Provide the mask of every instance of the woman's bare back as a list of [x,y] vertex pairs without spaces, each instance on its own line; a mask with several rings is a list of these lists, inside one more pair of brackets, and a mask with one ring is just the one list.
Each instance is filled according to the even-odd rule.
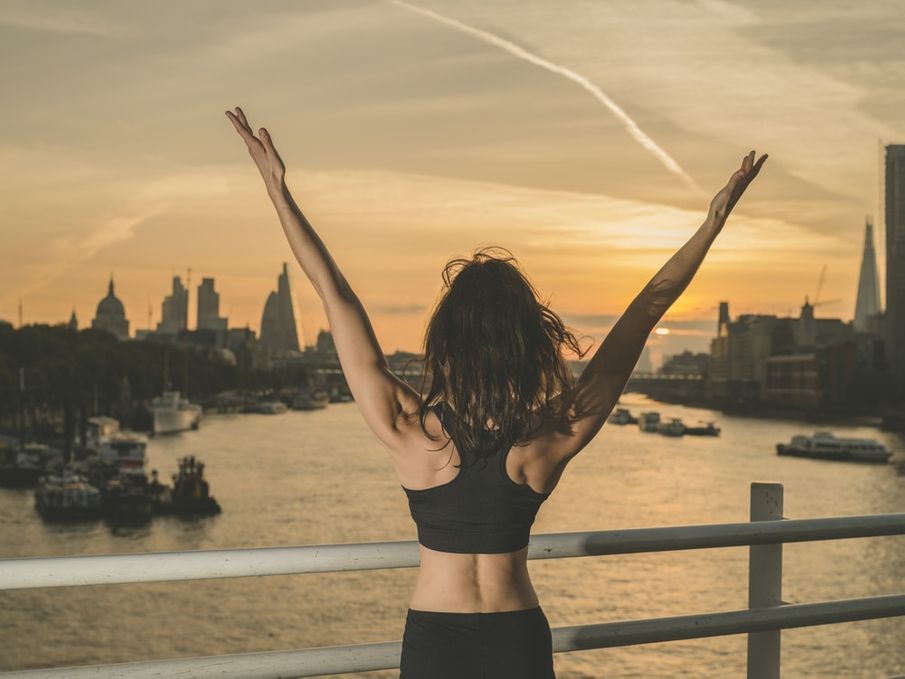
[[[514,552],[491,554],[466,554],[436,551],[419,545],[421,561],[415,587],[408,607],[417,610],[459,612],[487,612],[521,610],[537,606],[539,602],[527,568],[528,546]],[[415,490],[430,488],[452,481],[459,472],[459,453],[452,441],[441,451],[434,450],[446,442],[447,436],[435,412],[430,410],[425,421],[427,432],[441,437],[439,441],[433,441],[424,434],[417,419],[407,425],[412,428],[407,439],[412,442],[411,449],[402,451],[394,456],[396,472],[402,486]],[[514,483],[523,484],[540,493],[553,492],[563,471],[554,462],[541,437],[525,445],[512,447],[506,458],[506,473]]]

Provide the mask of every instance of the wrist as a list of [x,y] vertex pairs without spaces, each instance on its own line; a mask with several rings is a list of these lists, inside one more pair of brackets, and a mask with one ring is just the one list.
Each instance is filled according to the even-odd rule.
[[707,232],[711,232],[714,236],[720,232],[726,221],[726,217],[712,211],[708,213],[708,214],[703,223],[701,228]]
[[281,177],[279,178],[273,178],[265,180],[265,184],[268,194],[273,200],[284,199],[288,196],[288,189],[285,183],[285,179]]

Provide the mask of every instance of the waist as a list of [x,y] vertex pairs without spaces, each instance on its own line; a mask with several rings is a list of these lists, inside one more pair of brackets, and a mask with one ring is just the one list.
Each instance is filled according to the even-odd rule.
[[414,590],[409,604],[410,608],[423,611],[472,613],[481,612],[500,612],[529,609],[539,605],[539,601],[530,578],[527,566],[527,547],[510,553],[494,554],[467,554],[439,552],[420,545],[419,550],[422,558]]

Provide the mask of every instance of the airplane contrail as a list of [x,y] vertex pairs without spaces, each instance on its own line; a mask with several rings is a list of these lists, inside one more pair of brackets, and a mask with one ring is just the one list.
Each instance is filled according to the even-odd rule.
[[635,121],[599,87],[584,76],[568,68],[545,59],[511,42],[496,35],[446,16],[401,0],[387,0],[391,3],[435,20],[501,49],[519,58],[573,81],[587,91],[611,111],[622,124],[626,130],[642,147],[650,152],[671,172],[679,177],[692,189],[701,193],[706,193],[676,161],[637,125]]

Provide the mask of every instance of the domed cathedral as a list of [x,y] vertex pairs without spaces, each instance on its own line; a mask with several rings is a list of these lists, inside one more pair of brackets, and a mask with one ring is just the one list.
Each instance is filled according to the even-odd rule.
[[129,339],[129,323],[126,318],[123,303],[114,295],[114,284],[112,274],[108,286],[108,293],[98,304],[96,315],[92,322],[91,327],[109,332],[122,340]]

